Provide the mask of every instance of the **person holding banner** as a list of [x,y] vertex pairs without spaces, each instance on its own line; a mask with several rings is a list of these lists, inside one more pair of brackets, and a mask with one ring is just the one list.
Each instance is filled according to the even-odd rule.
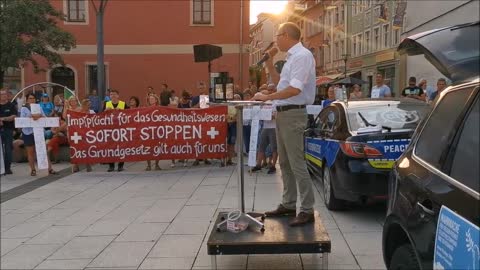
[[62,115],[63,119],[64,119],[67,121],[68,121],[67,116],[69,110],[74,111],[79,111],[80,109],[78,105],[77,100],[75,96],[70,96],[64,103],[64,107]]
[[[147,100],[147,107],[149,106],[153,106],[153,107],[161,105],[160,104],[160,100],[158,96],[153,93],[150,93]],[[155,170],[161,170],[161,168],[159,165],[159,160],[155,160]],[[151,160],[148,160],[147,163],[146,171],[151,171]]]
[[[273,83],[277,84],[277,91],[271,94],[257,93],[252,99],[262,101],[272,100],[277,112],[276,117],[277,145],[283,183],[283,196],[281,204],[275,210],[265,212],[266,217],[277,216],[297,216],[288,225],[293,226],[299,226],[314,222],[314,197],[312,181],[308,172],[304,156],[304,146],[303,135],[307,121],[306,105],[311,105],[315,98],[316,77],[315,70],[315,61],[311,52],[300,43],[301,31],[296,24],[288,22],[280,25],[276,37],[277,48],[273,48],[268,51],[269,58],[266,62],[267,67],[270,72]],[[272,60],[279,49],[287,54],[287,60],[280,74],[275,70]],[[300,196],[300,212],[296,215],[297,190]]]
[[[26,128],[22,128],[22,139],[26,148],[27,152],[27,157],[29,165],[31,169],[31,176],[36,176],[35,161],[35,142],[33,132],[33,128],[28,127]],[[36,104],[36,98],[33,93],[29,93],[26,97],[26,104],[21,108],[20,117],[30,117],[36,120],[40,119],[41,117],[45,117],[44,113],[40,114],[32,114],[30,110],[30,104]],[[50,159],[46,159],[48,160],[48,172],[50,176],[58,173],[53,170]]]
[[[197,96],[193,96],[191,100],[191,107],[194,108],[200,108],[200,96],[203,95],[209,95],[208,89],[205,83],[203,82],[199,82],[198,87],[198,94]],[[203,159],[196,159],[193,163],[192,165],[195,166],[197,166],[201,163],[199,162]],[[205,165],[209,165],[212,163],[207,159],[205,159],[203,160]]]
[[[83,113],[90,114],[95,114],[95,111],[90,109],[91,107],[91,100],[87,98],[88,99],[83,99],[81,102],[81,106],[78,111]],[[73,164],[72,167],[72,173],[79,172],[80,168],[79,169],[79,164]],[[92,167],[91,164],[86,163],[86,170],[87,172],[91,172],[92,171]]]
[[[105,102],[105,110],[112,110],[116,109],[117,110],[121,110],[128,109],[128,108],[125,102],[120,100],[119,97],[119,91],[115,89],[110,89],[110,101]],[[124,162],[120,162],[119,161],[117,169],[119,173],[120,172],[124,170]],[[108,172],[113,172],[115,169],[115,163],[109,163],[109,167]]]

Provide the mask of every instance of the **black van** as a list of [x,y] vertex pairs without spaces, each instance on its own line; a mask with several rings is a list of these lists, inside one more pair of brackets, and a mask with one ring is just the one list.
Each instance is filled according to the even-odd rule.
[[436,247],[436,233],[441,209],[447,208],[461,219],[478,229],[480,218],[479,170],[480,162],[479,158],[480,88],[479,70],[480,64],[479,21],[430,31],[406,38],[400,45],[397,51],[411,55],[424,55],[438,70],[453,82],[451,86],[440,93],[432,106],[432,110],[418,126],[408,148],[396,162],[389,179],[389,197],[387,217],[383,227],[383,254],[385,263],[388,269],[432,269],[434,265],[434,251]]

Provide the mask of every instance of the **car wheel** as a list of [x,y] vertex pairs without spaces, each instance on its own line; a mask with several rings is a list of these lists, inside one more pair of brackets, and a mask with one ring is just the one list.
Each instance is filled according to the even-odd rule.
[[326,206],[329,210],[339,210],[343,209],[344,203],[344,201],[336,198],[334,192],[332,184],[332,177],[330,169],[331,168],[325,167],[323,173],[323,188],[324,202]]
[[413,248],[410,244],[406,244],[399,247],[394,251],[390,264],[389,270],[413,270],[420,269],[420,267],[417,261]]

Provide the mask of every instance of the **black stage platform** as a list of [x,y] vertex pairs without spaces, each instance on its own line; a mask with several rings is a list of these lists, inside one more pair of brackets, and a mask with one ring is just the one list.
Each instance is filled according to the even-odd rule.
[[207,243],[208,254],[212,256],[212,267],[216,269],[216,255],[264,254],[292,254],[307,253],[314,254],[323,253],[322,260],[323,269],[327,269],[328,265],[328,254],[331,250],[331,242],[329,236],[324,227],[319,216],[317,214],[315,223],[308,224],[300,227],[291,227],[287,224],[293,217],[276,217],[264,218],[265,232],[256,231],[248,229],[239,233],[234,233],[227,231],[217,232],[216,226],[228,213],[220,212],[216,220]]

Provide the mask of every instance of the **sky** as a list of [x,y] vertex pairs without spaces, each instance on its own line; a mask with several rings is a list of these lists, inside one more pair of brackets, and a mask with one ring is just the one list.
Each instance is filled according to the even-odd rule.
[[250,24],[254,24],[257,20],[257,15],[263,12],[276,14],[281,13],[284,9],[288,1],[286,0],[251,0],[250,3]]

